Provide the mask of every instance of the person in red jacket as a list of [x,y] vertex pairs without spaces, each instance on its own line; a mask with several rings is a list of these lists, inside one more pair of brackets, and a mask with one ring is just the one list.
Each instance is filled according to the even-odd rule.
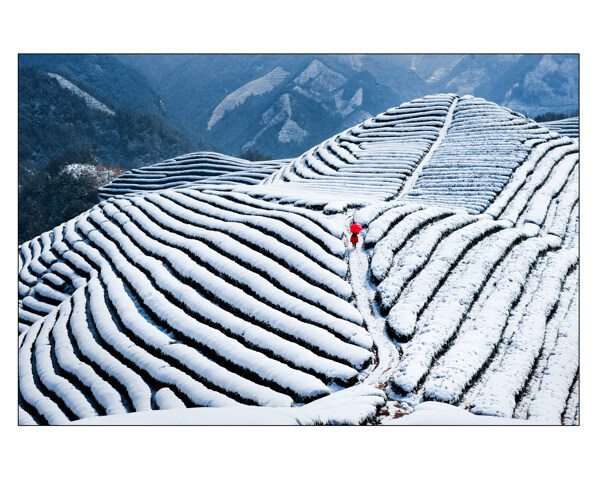
[[350,238],[350,242],[353,244],[353,248],[356,249],[356,246],[358,242],[358,232],[359,234],[363,227],[359,224],[354,223],[350,226],[350,230],[352,234]]

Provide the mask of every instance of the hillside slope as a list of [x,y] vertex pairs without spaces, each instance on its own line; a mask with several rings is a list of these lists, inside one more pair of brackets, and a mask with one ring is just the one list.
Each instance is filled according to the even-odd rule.
[[[428,400],[453,404],[477,414],[555,424],[578,423],[578,143],[502,107],[473,96],[438,95],[407,102],[335,136],[257,182],[219,181],[231,174],[194,177],[206,154],[190,156],[191,174],[185,156],[156,166],[161,178],[151,176],[152,168],[130,173],[92,209],[19,247],[19,401],[20,423],[62,423],[100,415],[201,406],[232,407],[239,405],[287,407],[306,403],[311,421],[388,423]],[[348,249],[348,226],[353,220],[365,226],[359,249]],[[334,393],[356,383],[367,390],[346,389],[356,409],[343,410]]]

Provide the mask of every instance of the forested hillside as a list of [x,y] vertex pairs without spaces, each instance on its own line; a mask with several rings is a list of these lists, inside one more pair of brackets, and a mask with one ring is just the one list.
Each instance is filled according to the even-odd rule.
[[[24,241],[92,206],[97,200],[98,179],[85,179],[85,174],[76,180],[77,199],[73,198],[72,177],[64,176],[58,181],[61,168],[69,164],[91,163],[108,167],[130,168],[156,162],[162,159],[193,150],[195,145],[166,125],[156,116],[131,110],[120,109],[97,101],[96,108],[90,107],[83,97],[60,85],[59,81],[37,67],[19,68],[19,242]],[[54,202],[60,203],[60,208],[55,208]]]

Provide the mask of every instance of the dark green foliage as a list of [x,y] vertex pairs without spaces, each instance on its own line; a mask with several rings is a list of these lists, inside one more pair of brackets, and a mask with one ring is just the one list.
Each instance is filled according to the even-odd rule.
[[60,87],[57,81],[36,68],[19,68],[19,162],[31,161],[35,164],[40,165],[67,152],[96,147],[97,160],[101,163],[122,166],[128,169],[150,164],[177,155],[195,150],[194,145],[162,122],[159,118],[150,114],[127,110],[116,110],[116,114],[112,116],[87,106],[84,100],[66,89]]
[[547,112],[537,116],[533,118],[537,122],[546,122],[560,120],[567,118],[575,117],[579,115],[579,110],[575,110],[570,112],[565,113],[561,112]]
[[72,218],[90,208],[98,202],[97,195],[97,186],[92,176],[82,175],[77,178],[63,171],[66,165],[75,163],[86,164],[93,164],[93,151],[82,151],[78,153],[71,152],[54,158],[45,164],[41,169],[33,168],[31,163],[24,163],[19,165],[18,221],[19,227],[18,242],[20,244]]
[[253,161],[257,161],[272,160],[273,158],[272,156],[266,155],[255,149],[248,149],[242,153],[241,158]]

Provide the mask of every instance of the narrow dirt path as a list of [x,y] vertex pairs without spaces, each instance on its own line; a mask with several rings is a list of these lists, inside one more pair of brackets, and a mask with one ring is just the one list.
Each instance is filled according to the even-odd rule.
[[351,277],[351,283],[356,301],[356,305],[364,320],[367,329],[373,339],[376,352],[375,367],[367,373],[361,382],[377,387],[389,396],[386,404],[379,412],[375,420],[377,424],[384,423],[387,418],[396,418],[407,413],[411,408],[391,398],[388,386],[391,376],[400,360],[400,354],[398,349],[386,332],[386,319],[380,314],[378,306],[374,299],[376,288],[370,279],[369,255],[361,243],[357,250],[351,249],[349,255],[349,266]]
[[385,331],[385,318],[381,315],[374,299],[376,288],[371,282],[369,276],[369,255],[361,246],[355,250],[351,250],[349,257],[349,263],[351,275],[351,283],[356,299],[357,308],[363,317],[367,328],[373,339],[377,352],[377,366],[365,377],[364,382],[382,389],[386,387],[394,367],[399,362],[399,352]]

